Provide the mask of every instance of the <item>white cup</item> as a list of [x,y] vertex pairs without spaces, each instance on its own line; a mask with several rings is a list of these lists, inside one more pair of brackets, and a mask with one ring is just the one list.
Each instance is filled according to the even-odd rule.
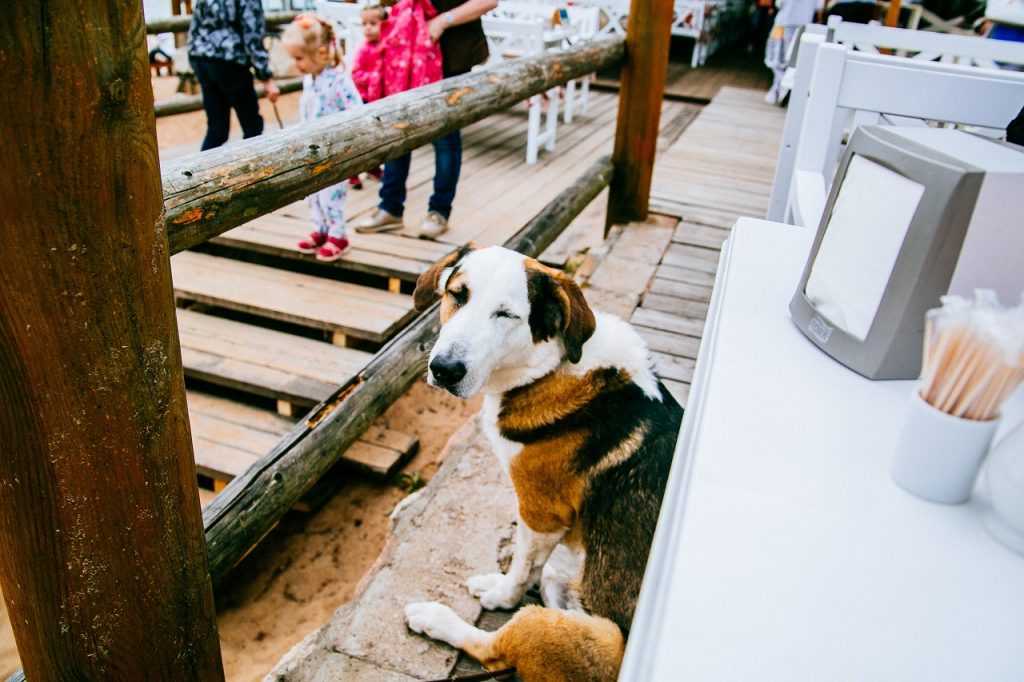
[[930,405],[915,390],[905,421],[892,466],[892,477],[900,486],[919,497],[935,502],[951,504],[963,503],[969,498],[980,467],[1000,420],[978,421],[953,416]]

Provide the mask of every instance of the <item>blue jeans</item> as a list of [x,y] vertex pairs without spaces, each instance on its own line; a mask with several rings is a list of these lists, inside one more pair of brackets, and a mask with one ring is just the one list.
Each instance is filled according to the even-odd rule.
[[[446,218],[450,217],[461,167],[462,148],[460,130],[432,142],[435,155],[435,173],[433,183],[433,192],[428,203],[428,210],[437,212]],[[403,216],[407,190],[406,186],[411,163],[411,152],[384,164],[382,184],[379,194],[379,207],[391,214],[399,217]]]

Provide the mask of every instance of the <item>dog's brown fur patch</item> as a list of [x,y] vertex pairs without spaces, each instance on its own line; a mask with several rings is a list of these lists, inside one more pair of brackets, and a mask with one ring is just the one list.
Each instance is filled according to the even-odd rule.
[[513,618],[496,632],[465,643],[464,649],[491,671],[514,666],[523,680],[543,680],[547,682],[605,682],[616,679],[624,653],[625,641],[618,627],[609,620],[577,612],[571,614],[535,606],[528,606],[519,610]]
[[501,432],[514,440],[523,433],[556,423],[566,416],[579,410],[601,393],[610,389],[628,384],[631,380],[628,373],[622,370],[611,373],[601,370],[594,370],[582,376],[575,376],[562,373],[552,373],[527,386],[509,391],[503,399],[497,425]]

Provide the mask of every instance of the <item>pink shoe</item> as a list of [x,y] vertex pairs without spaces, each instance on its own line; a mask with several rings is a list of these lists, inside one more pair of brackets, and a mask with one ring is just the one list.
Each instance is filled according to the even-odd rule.
[[300,253],[309,254],[313,254],[326,242],[328,238],[326,234],[318,232],[311,232],[308,237],[299,241],[297,245],[297,249]]
[[349,179],[349,184],[352,189],[358,190],[363,188],[363,186],[359,176],[357,175]]
[[328,237],[325,244],[316,252],[316,258],[318,261],[329,262],[337,260],[351,250],[351,245],[346,238],[342,238]]

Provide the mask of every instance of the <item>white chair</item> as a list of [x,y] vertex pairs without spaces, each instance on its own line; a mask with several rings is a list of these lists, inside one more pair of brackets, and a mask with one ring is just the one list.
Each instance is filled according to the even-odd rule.
[[[880,48],[903,50],[914,57],[904,60],[913,64],[931,63],[931,59],[988,65],[996,61],[1024,65],[1024,45],[980,38],[849,23],[832,16],[830,28],[810,25],[800,37],[792,79],[790,100],[777,162],[767,218],[779,222],[792,220],[792,215],[788,214],[795,159],[809,95],[811,79],[818,48],[829,38],[849,49],[868,54],[877,54]],[[855,114],[855,120],[847,122],[847,127],[867,123],[874,113]],[[839,147],[827,149],[826,165],[831,168],[838,157]],[[890,122],[909,124],[913,121],[899,121],[893,112],[888,112]],[[905,58],[890,56],[886,57],[898,65]],[[991,70],[979,68],[983,73]]]
[[[582,7],[574,6],[567,8],[568,21],[572,31],[572,36],[568,40],[569,45],[574,45],[591,40],[598,34],[599,16],[599,9],[592,7]],[[596,75],[591,73],[580,78],[568,81],[565,87],[565,98],[563,110],[563,121],[568,124],[572,122],[577,112],[585,114],[588,108],[590,86]]]
[[884,48],[898,51],[897,55],[925,61],[938,61],[971,65],[989,68],[998,68],[998,63],[1024,65],[1024,43],[961,35],[957,35],[844,22],[840,16],[830,16],[828,23],[827,40],[860,51],[877,54]]
[[800,46],[800,58],[813,57],[813,68],[793,159],[793,170],[783,219],[797,225],[816,225],[824,208],[828,189],[845,137],[857,126],[867,124],[915,123],[919,125],[962,125],[1001,130],[1015,117],[1024,99],[1024,73],[988,69],[853,52],[838,44],[814,43],[815,36],[807,36]]
[[[488,45],[491,60],[508,59],[545,53],[545,22],[539,19],[529,20],[508,19],[485,15],[481,18]],[[526,164],[537,163],[540,147],[552,153],[555,148],[559,104],[558,87],[546,91],[547,107],[546,115],[543,111],[545,100],[544,94],[533,95],[528,100],[528,114]],[[545,119],[543,129],[541,123],[542,115]]]

